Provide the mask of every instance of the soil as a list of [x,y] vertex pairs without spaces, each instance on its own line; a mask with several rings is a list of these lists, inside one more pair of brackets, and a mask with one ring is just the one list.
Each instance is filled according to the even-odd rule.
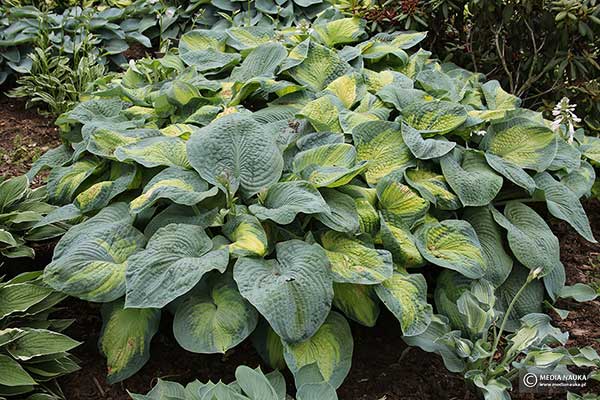
[[[150,360],[135,376],[119,384],[111,386],[105,381],[105,361],[98,351],[97,343],[101,325],[100,306],[70,299],[62,316],[76,318],[76,322],[67,333],[84,343],[73,352],[81,361],[82,370],[63,378],[61,384],[68,400],[129,400],[126,389],[136,393],[147,393],[159,378],[185,383],[195,379],[203,381],[223,379],[226,383],[234,380],[234,372],[237,365],[259,366],[261,360],[248,340],[224,355],[202,355],[186,352],[178,346],[171,332],[172,318],[164,312],[160,330],[152,342]],[[469,390],[461,376],[447,372],[439,357],[416,348],[408,348],[402,341],[399,323],[390,313],[384,310],[375,328],[367,328],[351,323],[355,345],[351,372],[337,392],[340,400],[460,400],[477,398]],[[561,240],[561,258],[566,268],[568,285],[579,282],[597,285],[600,281],[600,245],[586,242],[564,222],[551,219],[551,228]],[[557,306],[571,311],[564,321],[555,316],[555,324],[570,332],[569,346],[591,346],[600,352],[600,302],[579,303],[561,300]],[[589,200],[585,204],[595,236],[600,238],[600,200]],[[565,398],[564,394],[548,396],[512,393],[513,400],[556,400]],[[585,391],[600,394],[600,383],[591,383]],[[293,391],[291,375],[286,374],[289,390]]]
[[[28,171],[34,161],[48,150],[61,144],[58,132],[58,128],[54,126],[52,117],[46,117],[38,114],[35,109],[25,109],[25,102],[19,100],[8,98],[0,93],[0,176],[6,178],[24,174]],[[46,177],[42,174],[31,183],[34,187],[42,184]]]

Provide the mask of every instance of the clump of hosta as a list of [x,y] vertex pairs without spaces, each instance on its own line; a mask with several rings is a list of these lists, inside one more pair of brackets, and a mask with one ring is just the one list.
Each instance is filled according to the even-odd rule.
[[[223,353],[250,337],[268,365],[290,369],[300,387],[308,378],[299,372],[305,365],[316,364],[323,379],[335,388],[342,383],[349,370],[354,345],[347,320],[373,327],[383,305],[399,319],[401,334],[430,351],[437,351],[437,341],[423,345],[423,336],[454,330],[456,339],[491,333],[469,318],[451,319],[470,305],[461,293],[473,285],[475,300],[486,304],[486,328],[502,324],[502,312],[510,308],[502,330],[511,331],[536,322],[544,301],[568,295],[586,297],[588,287],[564,288],[565,272],[559,258],[559,242],[541,216],[528,203],[542,201],[553,216],[565,220],[586,239],[595,241],[579,198],[589,193],[595,172],[585,158],[599,154],[597,140],[578,134],[570,145],[537,113],[519,107],[519,99],[503,91],[497,82],[483,82],[481,76],[447,64],[439,64],[424,50],[406,53],[426,36],[420,33],[382,34],[365,39],[362,20],[340,18],[327,12],[309,29],[276,31],[268,26],[194,31],[182,36],[178,51],[156,60],[140,60],[119,78],[105,84],[96,95],[59,119],[66,144],[37,165],[54,163],[48,183],[50,200],[63,206],[54,216],[56,220],[85,216],[89,219],[71,229],[61,240],[43,278],[53,288],[86,300],[102,303],[105,322],[100,346],[108,360],[109,381],[116,382],[133,374],[149,359],[149,343],[157,330],[162,312],[174,313],[173,334],[182,347],[196,353]],[[439,318],[428,301],[424,269],[444,270],[435,288]],[[538,271],[512,306],[507,303],[521,287],[521,274]],[[446,285],[449,279],[459,279],[462,285]],[[490,355],[490,370],[495,370],[497,360]],[[456,356],[465,365],[466,351]],[[467,321],[452,328],[449,321]],[[55,162],[68,153],[69,161]]]

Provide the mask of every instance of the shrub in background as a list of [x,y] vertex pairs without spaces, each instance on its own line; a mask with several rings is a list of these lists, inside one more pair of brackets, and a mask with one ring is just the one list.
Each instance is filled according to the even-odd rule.
[[474,71],[484,73],[488,79],[496,79],[510,92],[524,99],[526,106],[536,109],[540,108],[548,111],[563,97],[567,97],[577,104],[577,115],[584,117],[586,128],[595,131],[600,130],[600,67],[598,63],[600,47],[600,3],[596,0],[524,0],[520,1],[494,0],[412,0],[360,1],[349,0],[336,2],[346,11],[368,18],[370,29],[388,31],[398,29],[428,30],[427,47],[438,57]]

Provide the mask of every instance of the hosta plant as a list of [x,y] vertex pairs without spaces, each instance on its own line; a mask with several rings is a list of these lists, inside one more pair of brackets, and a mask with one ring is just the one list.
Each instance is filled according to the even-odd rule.
[[[220,381],[216,383],[211,382],[203,383],[197,380],[184,386],[175,382],[164,381],[159,379],[158,382],[148,394],[144,395],[130,393],[132,400],[161,400],[165,399],[178,400],[228,400],[232,399],[243,400],[281,400],[292,399],[286,393],[286,385],[284,377],[278,370],[265,375],[260,369],[252,369],[246,366],[239,366],[235,373],[236,381],[226,385]],[[296,393],[296,400],[337,400],[337,396],[332,386],[327,383],[320,381],[317,377],[316,381],[303,384]],[[309,375],[314,374],[315,365],[308,365],[305,373]]]
[[0,253],[2,257],[12,258],[27,257],[32,258],[36,255],[30,244],[34,242],[38,242],[55,238],[63,234],[69,228],[67,223],[56,224],[44,220],[45,216],[54,211],[57,207],[47,203],[47,196],[45,188],[29,189],[29,178],[25,175],[0,181]]
[[[565,288],[565,272],[559,258],[559,243],[533,202],[546,206],[549,214],[566,221],[587,240],[595,241],[579,198],[589,193],[595,174],[586,159],[599,157],[600,140],[578,133],[571,142],[563,125],[553,130],[540,114],[519,107],[519,99],[505,92],[496,81],[484,82],[481,76],[432,59],[427,51],[406,52],[424,38],[424,33],[402,32],[365,38],[363,21],[327,12],[321,15],[310,28],[275,30],[271,27],[235,27],[224,30],[194,30],[183,36],[176,52],[132,64],[122,76],[104,83],[95,95],[58,119],[65,145],[44,156],[35,169],[52,164],[48,187],[50,201],[63,206],[50,216],[54,221],[87,217],[62,238],[43,277],[51,287],[85,300],[103,303],[104,325],[100,347],[108,359],[108,381],[117,382],[134,374],[150,358],[149,346],[164,311],[174,314],[173,334],[182,347],[196,353],[224,353],[249,337],[270,367],[290,369],[299,388],[306,380],[301,368],[314,363],[324,380],[337,389],[350,369],[353,345],[348,319],[370,327],[376,323],[381,307],[387,307],[399,320],[401,334],[416,341],[439,321],[427,299],[428,285],[422,272],[441,279],[430,283],[432,291],[452,277],[487,288],[495,300],[490,325],[497,326],[509,306],[504,301],[519,289],[522,271],[536,271],[535,296],[528,296],[525,306],[513,306],[503,330],[517,329],[519,319],[542,312],[543,300],[585,294],[587,287]],[[465,335],[482,330],[473,320],[458,328]],[[451,284],[445,294],[453,303],[461,296]],[[452,306],[437,313],[450,314]]]
[[79,369],[77,360],[68,352],[80,343],[61,333],[74,321],[62,319],[53,319],[49,317],[59,303],[68,296],[54,291],[41,282],[41,272],[30,272],[19,275],[8,281],[0,280],[0,398],[17,396],[22,399],[35,400],[52,400],[65,399],[55,379]]

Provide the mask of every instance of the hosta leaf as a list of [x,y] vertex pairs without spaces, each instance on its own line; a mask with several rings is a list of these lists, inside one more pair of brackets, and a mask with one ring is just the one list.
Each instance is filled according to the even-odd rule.
[[[128,257],[139,250],[145,243],[145,237],[127,221],[120,222],[119,213],[115,213],[115,222],[104,222],[101,218],[89,219],[80,229],[72,229],[69,235],[65,235],[56,247],[53,260],[46,268],[44,272],[44,280],[47,284],[55,289],[76,297],[90,301],[101,302],[113,301],[125,294],[125,272]],[[108,213],[98,216],[111,218],[110,208]]]
[[18,360],[25,361],[33,359],[40,356],[53,355],[66,352],[80,345],[81,343],[65,335],[55,332],[43,329],[27,329],[24,334],[19,336],[9,343],[6,349],[11,356]]
[[281,339],[265,320],[261,320],[252,335],[252,341],[258,353],[266,364],[274,369],[282,370],[286,368],[285,360],[283,354],[283,345]]
[[349,325],[343,316],[335,312],[331,312],[316,333],[303,342],[297,343],[284,344],[284,354],[286,362],[292,373],[296,376],[303,367],[315,363],[324,380],[336,388],[340,386],[348,373],[350,368],[353,350],[353,340]]
[[559,242],[543,219],[532,209],[520,202],[512,201],[507,204],[504,211],[504,215],[495,209],[492,209],[492,214],[496,222],[505,229],[507,230],[507,237],[509,245],[514,255],[523,265],[531,270],[542,268],[542,275],[546,275],[552,272],[556,268],[562,267],[560,262],[559,251]]
[[457,102],[461,100],[462,96],[460,92],[456,81],[452,79],[449,75],[441,71],[433,69],[424,69],[416,75],[415,82],[428,93],[439,99]]
[[106,356],[108,373],[107,380],[110,384],[122,381],[139,371],[148,360],[150,356],[150,343],[154,335],[158,331],[161,313],[159,309],[143,309],[123,308],[122,300],[103,305],[102,310],[103,325],[99,343],[102,353]]
[[40,285],[25,283],[0,286],[0,320],[14,313],[18,313],[23,312],[46,298],[52,293],[51,289]]
[[293,169],[295,174],[310,182],[317,187],[336,187],[344,185],[351,181],[354,177],[363,172],[368,166],[368,162],[355,163],[356,159],[356,149],[352,145],[345,143],[329,144],[320,146],[303,151],[297,154],[293,162]]
[[391,278],[376,286],[375,292],[385,305],[394,315],[400,322],[403,334],[406,336],[412,336],[420,334],[425,331],[431,321],[432,309],[431,305],[427,303],[427,285],[424,277],[420,274],[409,274],[405,272],[394,272]]
[[240,294],[235,283],[230,276],[223,275],[217,279],[209,280],[208,284],[202,285],[186,296],[178,306],[173,323],[173,332],[178,343],[186,350],[197,353],[223,353],[239,344],[249,336],[257,325],[258,315],[256,311]]
[[596,174],[594,169],[591,164],[583,160],[579,168],[567,174],[560,176],[560,182],[568,188],[579,198],[586,196],[590,196],[593,185],[596,179]]
[[239,27],[228,28],[226,32],[229,37],[226,43],[237,50],[247,50],[252,49],[273,39],[274,32],[272,26],[241,26]]
[[333,50],[309,40],[306,40],[297,46],[290,52],[287,64],[284,68],[291,77],[296,81],[314,91],[318,91],[322,90],[330,83],[351,70],[350,65],[345,61]]
[[557,143],[555,134],[548,128],[525,118],[514,118],[507,121],[492,125],[485,136],[482,145],[488,153],[498,156],[521,168],[534,170],[540,172],[545,170],[551,163],[554,158],[557,148]]
[[133,255],[128,259],[126,275],[127,288],[126,293],[126,306],[138,308],[162,308],[175,299],[191,290],[201,279],[208,272],[215,269],[221,272],[225,272],[229,259],[227,249],[211,251],[212,242],[201,227],[195,225],[177,224],[170,224],[162,228],[158,229],[148,242],[146,249]]
[[557,145],[557,150],[554,158],[548,168],[549,170],[554,171],[563,170],[569,172],[578,169],[581,164],[581,153],[574,145],[570,144],[564,139],[560,137],[556,137]]
[[283,158],[275,142],[275,137],[251,117],[237,114],[231,114],[218,119],[192,136],[188,142],[188,152],[191,164],[198,173],[208,182],[216,185],[224,178],[232,183],[234,192],[239,187],[243,195],[252,195],[273,184],[279,180],[283,167]]
[[284,225],[290,224],[296,217],[299,213],[306,214],[326,213],[330,211],[329,207],[317,189],[312,185],[305,181],[292,181],[288,182],[280,182],[270,186],[261,204],[253,204],[248,208],[255,216],[261,220],[265,220],[269,219],[279,224]]
[[65,204],[71,202],[77,191],[84,181],[104,165],[97,159],[88,158],[78,161],[68,166],[60,167],[53,169],[48,178],[47,190],[50,201],[55,204]]
[[225,31],[213,30],[193,30],[185,34],[180,38],[179,45],[179,53],[181,58],[186,64],[194,66],[201,72],[224,68],[238,63],[241,59],[241,55],[237,53],[225,53],[225,42],[227,38]]
[[[524,316],[533,313],[539,313],[543,312],[544,290],[542,283],[538,280],[532,280],[524,290],[521,295],[516,301],[512,312],[509,318],[509,327],[513,331],[518,325],[518,320]],[[513,267],[512,271],[506,280],[496,291],[496,295],[498,299],[498,308],[505,311],[519,290],[525,283],[528,277],[529,270],[518,264]]]
[[342,76],[336,79],[327,86],[324,91],[326,93],[330,93],[337,98],[346,109],[351,109],[354,104],[362,100],[366,94],[366,88],[362,76],[356,73]]
[[504,91],[497,80],[493,80],[487,82],[481,86],[482,91],[485,98],[488,109],[493,110],[509,110],[514,109],[520,106],[521,100],[517,97]]
[[567,222],[583,237],[594,244],[596,241],[594,237],[586,214],[577,196],[567,187],[560,182],[556,181],[549,173],[543,172],[534,177],[537,186],[543,194],[549,211],[554,216]]
[[[250,368],[246,366],[240,366],[235,370],[236,383],[250,399],[279,400],[280,398],[277,392],[270,381],[269,377],[265,376],[259,368],[256,370]],[[284,380],[282,375],[277,371],[274,372],[280,377],[278,379]],[[285,382],[283,382],[284,390],[285,391]],[[285,393],[282,395],[285,397]]]
[[377,96],[386,103],[393,105],[396,110],[401,111],[410,104],[417,102],[422,103],[434,100],[434,97],[423,91],[418,89],[414,89],[412,80],[408,79],[409,83],[404,87],[397,84],[390,84],[381,88],[381,90],[377,91]]
[[300,386],[296,394],[297,400],[310,400],[314,399],[325,400],[339,400],[334,387],[326,382],[322,382],[320,383],[307,383]]
[[239,67],[234,68],[231,74],[230,79],[234,81],[244,82],[256,77],[273,77],[279,66],[287,56],[287,52],[284,46],[278,43],[266,43],[258,46],[249,53]]
[[331,95],[325,95],[306,104],[297,115],[308,120],[317,132],[342,132],[342,128],[340,124],[339,117],[340,112],[343,108],[343,106],[337,98]]
[[424,225],[418,229],[415,235],[418,249],[426,260],[442,267],[454,270],[472,279],[478,279],[485,275],[487,268],[485,260],[482,254],[481,245],[474,229],[468,222],[460,220],[445,220],[438,223]]
[[486,269],[484,278],[490,282],[496,287],[500,286],[506,279],[512,270],[513,263],[513,259],[505,250],[503,244],[503,238],[500,228],[494,220],[490,209],[485,207],[480,207],[476,208],[466,208],[463,218],[471,224],[476,233],[481,245],[482,254],[485,260],[486,265],[490,267]]
[[424,199],[419,196],[409,187],[392,178],[383,180],[377,185],[377,193],[379,200],[379,208],[384,218],[390,222],[397,226],[404,226],[411,228],[417,223],[423,219],[429,208],[429,203]]
[[381,223],[381,238],[385,248],[391,252],[394,262],[404,267],[414,267],[422,265],[424,261],[419,251],[416,246],[415,240],[412,234],[408,228],[402,225],[396,225],[382,216],[380,219]]
[[168,199],[178,204],[192,206],[197,204],[206,198],[215,196],[218,192],[218,187],[213,187],[209,189],[209,185],[194,171],[182,170],[174,167],[165,169],[153,177],[145,187],[141,195],[131,201],[130,206],[131,212],[135,214],[140,212],[152,206],[160,199]]
[[329,231],[321,236],[321,241],[325,251],[326,255],[330,262],[334,281],[344,283],[351,283],[367,285],[380,283],[391,277],[393,270],[392,255],[386,250],[380,250],[365,246],[361,241],[351,238],[344,234],[331,231]]
[[410,151],[416,158],[426,160],[441,157],[450,152],[456,145],[456,143],[446,140],[429,138],[424,139],[419,131],[404,122],[402,125],[402,137],[406,145],[410,150]]
[[107,206],[113,198],[126,191],[133,182],[136,176],[136,168],[130,165],[118,163],[113,163],[111,167],[110,180],[100,182],[93,185],[78,195],[75,199],[74,204],[84,214]]
[[13,178],[0,182],[0,211],[4,210],[16,203],[23,198],[29,186],[29,179],[24,175]]
[[488,165],[482,153],[472,150],[466,150],[462,152],[454,151],[440,159],[440,165],[445,178],[450,186],[458,196],[464,206],[483,206],[489,204],[496,196],[502,187],[503,181],[502,177],[496,174]]
[[464,107],[459,104],[443,101],[433,101],[421,103],[411,103],[402,110],[403,121],[415,129],[424,133],[430,134],[434,133],[443,134],[450,132],[462,125],[467,119],[467,113]]
[[373,121],[360,124],[352,130],[352,135],[357,154],[357,159],[369,162],[365,175],[367,182],[372,185],[377,184],[381,178],[396,170],[400,170],[405,169],[414,165],[413,158],[408,147],[404,142],[399,125],[395,123],[384,121]]
[[186,143],[178,137],[151,137],[139,141],[129,145],[119,147],[115,152],[115,155],[119,161],[133,161],[146,167],[151,168],[160,166],[177,167],[187,169],[191,168],[186,151]]
[[263,227],[256,217],[242,214],[232,217],[228,221],[223,227],[223,233],[233,242],[228,246],[229,252],[235,256],[263,256],[267,253],[268,247],[268,239]]
[[252,303],[284,341],[292,343],[305,340],[312,336],[326,319],[330,309],[333,297],[332,281],[329,270],[329,265],[324,250],[317,245],[310,245],[298,240],[277,243],[277,260],[268,260],[252,258],[239,258],[234,267],[234,276],[241,294]]
[[449,188],[444,176],[433,171],[422,168],[417,169],[412,169],[405,171],[405,179],[407,184],[414,189],[425,199],[432,203],[438,208],[442,210],[456,210],[462,207],[460,200]]
[[536,187],[535,180],[518,165],[506,159],[490,153],[485,153],[485,157],[487,162],[494,170],[502,175],[506,178],[522,188],[526,189],[529,193],[533,193]]
[[343,312],[345,316],[365,326],[370,327],[374,327],[380,312],[379,303],[374,291],[373,286],[343,283],[334,283],[334,296],[333,303],[336,308]]
[[0,376],[0,385],[12,387],[30,385],[37,385],[37,383],[23,368],[17,361],[6,355],[0,354],[0,370],[3,372]]
[[357,198],[353,201],[355,201],[356,210],[358,214],[359,220],[359,226],[360,232],[369,234],[373,236],[379,228],[380,220],[378,212],[368,200],[364,198]]
[[350,196],[334,189],[325,188],[321,188],[321,193],[325,201],[329,208],[329,211],[320,213],[315,217],[329,228],[339,232],[356,233],[360,228],[360,222],[355,200]]
[[344,18],[321,24],[315,24],[314,27],[315,36],[319,39],[319,41],[329,47],[333,47],[339,44],[344,44],[356,42],[364,33],[365,20],[358,18]]
[[582,142],[580,149],[583,155],[589,159],[600,163],[600,138],[592,137],[588,136],[584,136],[584,140]]

